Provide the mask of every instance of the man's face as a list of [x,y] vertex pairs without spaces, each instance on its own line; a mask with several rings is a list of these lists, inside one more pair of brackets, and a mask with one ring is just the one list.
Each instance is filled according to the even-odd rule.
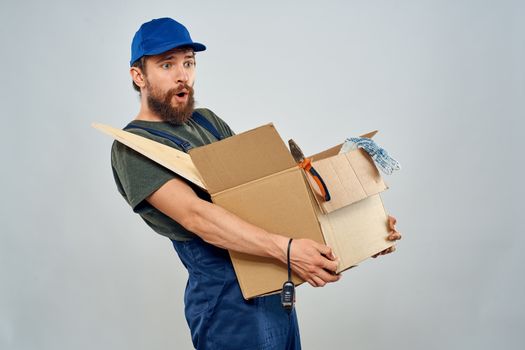
[[195,56],[192,50],[180,50],[175,49],[159,55],[147,57],[145,64],[145,88],[143,92],[146,96],[149,109],[163,120],[176,124],[181,124],[189,119],[194,109],[194,94],[193,87],[195,75]]

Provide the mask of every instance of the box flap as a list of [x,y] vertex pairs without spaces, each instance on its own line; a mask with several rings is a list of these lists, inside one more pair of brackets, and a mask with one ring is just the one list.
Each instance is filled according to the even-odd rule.
[[189,155],[174,148],[153,140],[119,129],[107,125],[95,123],[91,126],[111,136],[116,140],[163,166],[181,176],[205,190],[206,190],[201,176],[194,165]]
[[[313,159],[314,160],[319,160],[327,158],[339,154],[340,151],[343,145],[344,144],[340,144],[326,150],[313,155],[309,157]],[[362,137],[369,138],[373,138],[378,132],[378,130],[376,130],[359,136]]]
[[319,205],[324,213],[328,213],[361,200],[375,194],[382,192],[388,188],[379,173],[373,161],[367,153],[361,149],[352,151],[312,162],[312,164],[323,179],[331,195],[331,200],[326,203],[317,190],[317,185],[310,176],[309,183],[314,193]]
[[313,160],[319,160],[338,155],[343,145],[344,144],[340,144],[338,145],[321,152],[316,154],[309,157],[310,158]]
[[293,167],[296,165],[288,149],[271,123],[208,145],[192,149],[189,153],[195,165],[202,176],[209,193],[213,194]]

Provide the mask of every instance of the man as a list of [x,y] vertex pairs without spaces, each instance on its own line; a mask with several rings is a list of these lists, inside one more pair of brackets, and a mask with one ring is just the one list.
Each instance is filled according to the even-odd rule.
[[[277,259],[286,265],[289,238],[254,226],[211,202],[207,193],[173,173],[116,141],[112,148],[112,166],[117,187],[125,199],[153,230],[171,239],[175,249],[189,274],[185,295],[185,314],[196,349],[301,349],[295,310],[289,314],[281,307],[279,294],[245,301],[242,296],[226,249]],[[160,18],[143,24],[134,36],[131,51],[130,72],[134,87],[140,94],[141,107],[137,117],[125,128],[130,131],[184,151],[234,135],[229,126],[208,109],[194,109],[195,52],[204,51],[207,47],[192,40],[188,31],[183,25],[169,18]],[[315,287],[339,280],[340,276],[333,273],[337,266],[337,259],[329,247],[307,239],[295,239],[291,247],[291,265],[294,272]],[[400,239],[400,235],[391,223],[391,240]]]

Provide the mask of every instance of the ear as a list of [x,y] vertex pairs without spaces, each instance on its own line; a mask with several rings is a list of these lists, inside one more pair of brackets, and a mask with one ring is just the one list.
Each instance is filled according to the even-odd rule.
[[140,68],[135,67],[131,67],[130,69],[130,73],[131,77],[135,84],[141,88],[141,89],[145,87],[145,77],[143,73]]

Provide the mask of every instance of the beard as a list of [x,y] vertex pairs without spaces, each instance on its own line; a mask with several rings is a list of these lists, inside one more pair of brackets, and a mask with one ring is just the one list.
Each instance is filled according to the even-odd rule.
[[[175,88],[169,90],[165,93],[163,93],[154,88],[146,80],[146,85],[148,89],[149,93],[147,97],[148,108],[164,121],[176,125],[180,125],[189,120],[194,110],[194,91],[192,87],[186,84],[182,84]],[[175,95],[182,92],[183,90],[187,90],[188,96],[187,100],[183,105],[173,106],[172,101]]]

